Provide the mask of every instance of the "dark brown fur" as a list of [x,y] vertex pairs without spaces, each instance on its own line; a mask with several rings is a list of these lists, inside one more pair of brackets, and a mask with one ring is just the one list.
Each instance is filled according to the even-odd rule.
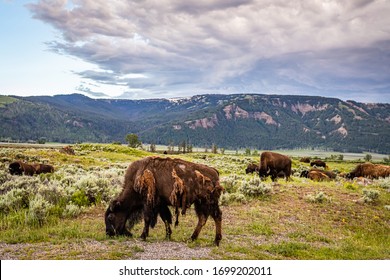
[[311,162],[310,165],[310,166],[314,166],[326,168],[327,167],[325,162],[321,160],[315,160]]
[[309,163],[310,163],[311,160],[310,157],[304,157],[300,159],[300,162]]
[[259,165],[254,163],[252,163],[248,164],[248,165],[245,171],[246,171],[246,174],[255,172],[258,173],[259,171]]
[[149,226],[153,227],[155,223],[158,214],[163,218],[167,232],[167,238],[170,230],[169,222],[161,216],[161,211],[167,216],[166,210],[168,205],[174,206],[176,209],[181,208],[183,215],[188,207],[193,204],[195,205],[195,211],[198,217],[198,223],[191,237],[192,241],[197,238],[209,215],[214,219],[216,226],[215,244],[219,245],[222,236],[221,231],[222,213],[218,205],[218,200],[223,190],[219,183],[219,175],[216,169],[200,164],[193,163],[179,159],[164,158],[156,157],[149,157],[133,162],[128,168],[125,175],[125,180],[122,192],[114,201],[112,201],[105,214],[106,232],[110,236],[115,235],[130,234],[125,225],[128,220],[130,224],[130,230],[142,215],[144,222],[144,228],[140,238],[146,239],[149,232]]
[[308,178],[315,181],[319,181],[335,179],[336,178],[336,174],[334,172],[325,170],[317,169],[313,169],[309,170],[306,170],[301,173],[300,177],[303,177]]
[[292,162],[290,158],[284,155],[272,152],[262,152],[260,159],[260,166],[259,173],[260,177],[264,177],[271,176],[272,181],[275,181],[282,173],[286,179],[286,182],[290,178],[291,174],[291,166]]
[[47,173],[53,173],[54,171],[54,167],[50,165],[46,164],[33,164],[32,166],[34,167],[36,174]]
[[11,175],[24,175],[33,176],[35,173],[36,172],[34,167],[32,165],[19,161],[14,161],[16,162],[12,162],[9,166],[9,171]]
[[377,179],[381,177],[385,178],[386,177],[390,176],[390,166],[378,164],[373,164],[368,162],[366,163],[358,164],[353,171],[352,171],[346,175],[347,178],[352,179],[356,177],[364,177],[373,179]]

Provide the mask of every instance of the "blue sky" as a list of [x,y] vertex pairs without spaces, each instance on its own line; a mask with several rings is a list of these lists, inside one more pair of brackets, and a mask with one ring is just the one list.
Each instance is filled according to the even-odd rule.
[[134,99],[182,97],[208,93],[249,93],[327,96],[364,102],[390,102],[390,2],[386,0],[323,1],[239,0],[153,0],[132,1],[80,0],[24,1],[0,0],[0,95],[45,95],[81,93],[94,97],[130,98]]

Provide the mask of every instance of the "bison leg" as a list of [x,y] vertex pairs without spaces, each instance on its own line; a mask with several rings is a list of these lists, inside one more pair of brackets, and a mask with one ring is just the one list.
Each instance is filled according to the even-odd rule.
[[176,207],[175,216],[176,218],[175,223],[175,227],[177,227],[179,223],[179,212],[177,208]]
[[208,217],[206,215],[202,214],[201,214],[199,215],[198,216],[198,223],[191,237],[191,240],[194,241],[198,236],[202,228],[205,224],[207,220]]
[[165,225],[166,233],[166,239],[170,239],[172,232],[170,225],[172,224],[172,215],[169,209],[166,205],[165,205],[161,207],[160,212],[160,216],[163,221]]
[[219,244],[222,238],[222,212],[219,207],[220,206],[216,205],[215,209],[216,210],[212,212],[211,215],[215,222],[216,230],[215,240],[214,242],[216,246],[219,246]]
[[208,218],[208,210],[207,212],[208,205],[203,205],[207,203],[202,204],[198,202],[199,203],[195,203],[195,210],[198,217],[198,223],[191,237],[191,240],[194,241],[198,236],[202,228],[205,224]]
[[140,237],[141,239],[146,240],[146,236],[147,238],[149,234],[149,229],[154,218],[154,225],[155,223],[156,217],[155,217],[156,215],[153,210],[148,207],[145,207],[144,210],[144,226],[143,231]]
[[148,218],[144,218],[144,226],[143,231],[140,237],[142,239],[145,241],[147,236],[148,236],[149,232],[150,219]]

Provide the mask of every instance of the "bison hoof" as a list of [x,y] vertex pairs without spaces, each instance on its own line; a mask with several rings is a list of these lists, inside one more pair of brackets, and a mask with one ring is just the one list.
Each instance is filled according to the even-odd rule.
[[147,241],[146,240],[147,235],[143,233],[142,233],[140,237],[143,241]]

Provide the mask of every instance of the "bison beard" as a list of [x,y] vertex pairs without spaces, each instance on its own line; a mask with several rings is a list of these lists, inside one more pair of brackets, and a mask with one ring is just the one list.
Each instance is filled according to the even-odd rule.
[[126,226],[127,221],[129,230],[143,217],[144,226],[141,238],[145,240],[149,233],[149,227],[153,228],[156,223],[158,214],[162,219],[166,227],[166,235],[169,239],[172,232],[170,226],[172,222],[172,217],[168,206],[174,206],[178,218],[178,208],[182,209],[181,213],[185,214],[187,208],[194,204],[198,219],[198,223],[191,237],[192,241],[196,239],[210,215],[214,220],[216,227],[215,243],[217,246],[222,238],[221,230],[222,214],[217,202],[223,190],[219,183],[219,175],[216,169],[201,164],[197,164],[178,159],[154,157],[148,157],[131,163],[126,172],[123,189],[117,198],[111,202],[105,214],[106,232],[109,236],[118,235],[131,235]]
[[264,177],[271,176],[272,181],[275,181],[277,177],[281,177],[282,176],[286,178],[286,182],[288,180],[291,174],[291,163],[292,163],[290,158],[284,155],[272,152],[262,152],[260,159],[260,164],[259,173],[260,177]]

